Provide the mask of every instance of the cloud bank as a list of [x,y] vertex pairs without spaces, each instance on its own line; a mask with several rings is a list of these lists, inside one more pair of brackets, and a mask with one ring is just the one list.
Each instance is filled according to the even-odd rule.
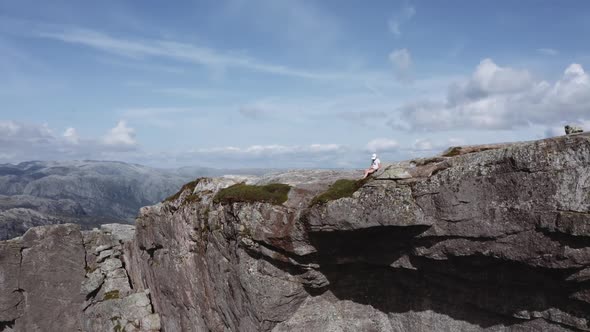
[[398,109],[399,114],[388,122],[393,129],[436,131],[476,129],[493,130],[508,130],[533,125],[551,126],[565,122],[577,122],[590,118],[590,78],[581,65],[575,63],[568,66],[558,80],[552,83],[542,80],[536,80],[529,71],[500,66],[490,59],[483,59],[469,79],[452,84],[448,89],[445,100],[420,99],[407,103]]
[[108,131],[102,138],[96,139],[81,137],[75,128],[67,128],[62,135],[57,135],[47,124],[43,125],[23,123],[7,120],[0,120],[0,162],[6,162],[32,160],[77,159],[107,159],[115,157],[118,153],[136,151],[139,147],[135,137],[135,132],[133,128],[128,127],[124,121],[120,121],[116,126]]

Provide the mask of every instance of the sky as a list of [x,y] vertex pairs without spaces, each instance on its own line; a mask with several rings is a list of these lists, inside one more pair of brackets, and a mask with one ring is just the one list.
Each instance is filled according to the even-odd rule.
[[115,160],[159,167],[203,166],[221,168],[366,168],[374,151],[384,163],[437,154],[450,146],[540,139],[563,134],[564,124],[574,124],[590,130],[590,46],[584,36],[590,36],[590,1],[546,1],[477,1],[467,0],[441,1],[238,0],[198,1],[62,1],[0,0],[0,164],[31,160]]

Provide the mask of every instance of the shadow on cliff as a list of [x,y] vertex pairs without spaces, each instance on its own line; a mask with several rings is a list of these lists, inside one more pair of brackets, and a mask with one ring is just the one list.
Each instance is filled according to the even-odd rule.
[[[441,260],[429,259],[410,255],[413,248],[432,245],[432,241],[423,242],[415,237],[428,227],[417,226],[412,227],[381,227],[363,230],[310,233],[311,241],[318,251],[316,259],[321,266],[319,270],[326,276],[331,284],[323,289],[308,289],[309,294],[317,295],[330,290],[337,298],[371,306],[383,312],[394,313],[418,312],[429,310],[485,328],[499,324],[510,325],[521,323],[534,311],[540,312],[554,307],[581,317],[588,317],[590,306],[582,302],[568,299],[569,295],[580,289],[582,285],[564,281],[574,270],[545,269],[483,256],[467,256]],[[394,268],[389,265],[401,259],[405,261]],[[515,314],[523,319],[514,318]]]

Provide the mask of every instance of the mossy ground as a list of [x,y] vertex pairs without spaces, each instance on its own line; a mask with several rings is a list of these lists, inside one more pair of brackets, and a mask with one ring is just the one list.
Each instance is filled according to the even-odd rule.
[[353,193],[363,186],[370,178],[366,178],[364,179],[356,180],[342,179],[338,180],[331,185],[328,190],[313,198],[310,204],[312,206],[320,204],[324,204],[331,201],[346,197],[351,197]]
[[119,299],[120,297],[119,290],[111,290],[113,291],[106,292],[104,295],[104,299],[106,300],[115,299]]
[[461,152],[461,147],[457,146],[453,147],[448,148],[446,151],[445,150],[442,154],[443,157],[451,157],[459,155]]
[[182,186],[182,188],[176,193],[168,197],[164,200],[164,202],[168,202],[173,201],[179,198],[182,193],[183,192],[188,189],[190,189],[192,194],[192,192],[200,181],[203,178],[199,178],[186,184]]
[[282,204],[287,201],[289,192],[291,188],[290,186],[285,184],[275,183],[259,186],[240,183],[221,190],[216,195],[214,198],[215,203],[251,202],[265,202],[277,205]]

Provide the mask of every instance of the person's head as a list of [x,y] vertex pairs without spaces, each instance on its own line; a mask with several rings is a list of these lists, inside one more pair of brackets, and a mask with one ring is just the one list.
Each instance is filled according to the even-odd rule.
[[378,157],[377,156],[376,154],[372,154],[372,160],[374,160]]

